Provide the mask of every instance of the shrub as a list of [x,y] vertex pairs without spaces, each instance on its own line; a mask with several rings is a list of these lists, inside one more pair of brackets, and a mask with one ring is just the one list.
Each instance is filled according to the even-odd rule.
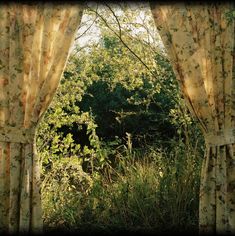
[[152,147],[144,152],[139,152],[134,150],[131,152],[121,153],[117,150],[116,154],[121,166],[114,168],[110,166],[106,165],[106,172],[102,173],[95,172],[90,176],[82,171],[80,165],[72,160],[67,159],[61,163],[56,161],[51,171],[47,173],[43,183],[43,189],[42,193],[43,197],[44,219],[46,230],[54,230],[61,226],[68,231],[87,232],[101,232],[112,233],[121,231],[136,232],[169,232],[177,230],[182,231],[189,230],[197,232],[198,218],[198,205],[200,165],[201,161],[199,147],[189,148],[183,143],[179,141],[170,152]]

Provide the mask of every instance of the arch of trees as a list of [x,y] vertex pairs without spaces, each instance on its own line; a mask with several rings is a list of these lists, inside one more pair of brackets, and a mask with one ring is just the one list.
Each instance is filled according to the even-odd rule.
[[[0,5],[0,12],[0,127],[0,230],[8,232],[42,232],[42,223],[40,193],[40,167],[35,145],[35,136],[36,128],[48,107],[56,90],[68,58],[70,48],[73,42],[82,17],[83,6],[74,3],[60,4],[56,3],[30,4],[11,3]],[[200,204],[200,232],[235,232],[235,202],[234,147],[235,143],[234,122],[235,107],[234,62],[234,20],[228,21],[225,15],[233,9],[233,4],[228,2],[212,4],[192,4],[176,3],[171,5],[167,4],[151,2],[150,6],[159,32],[167,52],[187,105],[193,116],[197,119],[204,135],[206,146],[206,154],[203,164],[201,175]]]

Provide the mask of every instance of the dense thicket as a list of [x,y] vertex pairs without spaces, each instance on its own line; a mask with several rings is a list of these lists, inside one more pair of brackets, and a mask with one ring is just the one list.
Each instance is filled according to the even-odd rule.
[[[201,159],[203,155],[203,144],[200,132],[185,106],[178,87],[177,82],[171,67],[157,36],[149,10],[145,5],[142,9],[143,15],[141,23],[134,6],[132,10],[123,4],[115,7],[107,5],[99,8],[92,7],[86,11],[88,19],[95,19],[96,25],[99,29],[99,38],[97,42],[92,42],[84,47],[77,45],[69,60],[60,85],[51,105],[38,129],[37,144],[43,167],[42,179],[43,183],[43,194],[44,220],[48,228],[60,227],[71,229],[93,229],[108,232],[115,229],[161,231],[176,229],[180,227],[197,230],[198,192]],[[118,15],[113,12],[115,8]]]

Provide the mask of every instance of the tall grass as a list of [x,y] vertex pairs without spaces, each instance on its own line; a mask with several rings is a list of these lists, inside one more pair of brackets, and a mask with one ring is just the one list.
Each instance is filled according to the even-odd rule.
[[180,141],[174,144],[172,149],[167,151],[151,147],[141,151],[128,149],[126,152],[116,152],[116,165],[106,165],[105,170],[101,173],[95,172],[89,175],[83,171],[79,162],[73,158],[66,158],[62,161],[55,161],[51,171],[45,174],[42,189],[42,198],[44,214],[44,227],[46,231],[62,229],[71,232],[92,232],[113,233],[122,231],[133,232],[154,233],[159,232],[188,231],[197,232],[198,228],[198,202],[201,158],[201,154],[196,147],[190,148]]

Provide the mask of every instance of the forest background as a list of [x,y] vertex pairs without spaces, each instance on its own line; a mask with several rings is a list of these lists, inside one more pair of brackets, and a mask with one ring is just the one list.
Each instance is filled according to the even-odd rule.
[[48,231],[58,230],[84,232],[95,232],[112,233],[121,231],[134,232],[147,232],[198,231],[198,205],[201,163],[204,155],[204,142],[200,131],[185,105],[174,74],[155,26],[148,3],[125,3],[105,4],[91,3],[87,4],[78,33],[59,87],[51,105],[38,128],[37,137],[37,146],[42,165],[42,195],[44,228]]

